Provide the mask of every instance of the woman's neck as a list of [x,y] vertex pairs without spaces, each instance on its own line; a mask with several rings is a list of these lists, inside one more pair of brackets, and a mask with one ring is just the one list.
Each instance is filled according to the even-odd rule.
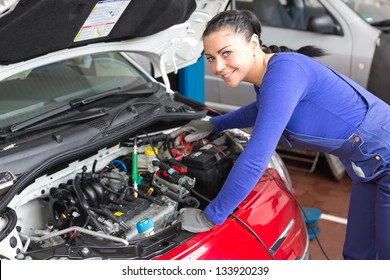
[[267,70],[268,64],[269,61],[274,54],[274,53],[267,54],[263,52],[261,52],[255,57],[256,59],[256,61],[254,65],[254,72],[255,72],[252,79],[253,79],[252,83],[257,86],[260,87],[262,83],[264,76]]

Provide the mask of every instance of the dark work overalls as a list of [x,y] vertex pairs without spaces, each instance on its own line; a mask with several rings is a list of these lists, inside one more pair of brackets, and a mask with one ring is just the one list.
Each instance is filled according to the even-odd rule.
[[289,143],[338,156],[344,165],[348,174],[352,180],[352,190],[348,218],[347,230],[343,253],[345,259],[390,259],[390,106],[345,76],[336,73],[356,90],[367,101],[368,111],[363,121],[356,131],[347,139],[330,139],[297,134],[285,129],[284,136]]

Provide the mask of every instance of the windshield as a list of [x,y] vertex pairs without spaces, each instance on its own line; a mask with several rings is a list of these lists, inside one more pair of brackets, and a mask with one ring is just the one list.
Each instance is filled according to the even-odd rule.
[[390,19],[390,0],[343,0],[349,6],[359,15],[365,20],[370,23],[375,23],[383,21]]
[[129,90],[139,86],[147,82],[146,77],[129,62],[121,53],[115,52],[109,52],[96,54],[81,56],[32,69],[14,75],[0,82],[0,128],[4,129],[12,124],[26,120],[59,107],[77,98],[84,98],[102,92],[113,89],[124,89]]

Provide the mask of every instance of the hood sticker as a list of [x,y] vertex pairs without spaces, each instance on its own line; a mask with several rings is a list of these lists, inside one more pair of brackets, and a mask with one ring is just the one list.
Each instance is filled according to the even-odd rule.
[[108,36],[111,31],[126,8],[131,1],[132,0],[107,0],[103,1],[100,1],[96,4],[91,13],[86,20],[78,33],[75,38],[74,42],[93,39]]

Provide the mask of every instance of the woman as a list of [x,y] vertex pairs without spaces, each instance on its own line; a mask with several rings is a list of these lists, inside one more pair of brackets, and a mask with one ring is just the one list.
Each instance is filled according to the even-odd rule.
[[221,225],[239,204],[250,192],[264,172],[281,136],[292,145],[297,145],[338,156],[343,163],[353,182],[346,237],[343,254],[345,259],[390,259],[390,107],[385,103],[353,81],[309,57],[323,55],[321,51],[312,47],[302,49],[307,55],[296,52],[286,52],[272,53],[260,45],[261,26],[254,14],[249,11],[224,11],[209,21],[203,34],[205,55],[213,73],[222,79],[231,88],[237,87],[243,80],[253,84],[256,95],[256,101],[230,113],[212,118],[208,121],[192,121],[185,127],[173,133],[172,138],[186,130],[194,130],[191,141],[203,137],[212,131],[219,132],[225,129],[253,127],[253,132],[250,141],[232,169],[223,187],[216,198],[208,205],[204,212],[196,209],[184,209],[180,216],[183,228],[195,232],[207,231],[216,224]]

